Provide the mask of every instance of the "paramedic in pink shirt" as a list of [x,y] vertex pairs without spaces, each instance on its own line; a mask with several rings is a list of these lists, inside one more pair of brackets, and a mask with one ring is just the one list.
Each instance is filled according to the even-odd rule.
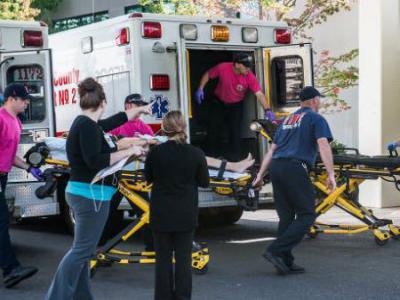
[[16,155],[21,136],[22,125],[17,115],[24,112],[28,105],[31,97],[22,84],[12,83],[5,88],[4,95],[4,105],[0,109],[0,267],[3,271],[3,277],[5,288],[11,288],[21,281],[34,275],[39,269],[32,267],[22,267],[18,261],[12,248],[9,233],[9,215],[5,195],[8,174],[11,170],[13,166],[23,169],[30,173],[37,179],[41,179],[42,175],[40,169],[31,167],[22,159]]
[[243,100],[248,90],[254,93],[257,99],[267,113],[266,115],[272,114],[255,76],[250,69],[252,64],[252,57],[245,53],[240,52],[234,55],[233,62],[220,63],[211,69],[202,76],[198,89],[195,94],[196,101],[200,104],[204,101],[204,88],[210,79],[218,78],[218,83],[214,93],[214,99],[211,112],[209,137],[210,156],[215,157],[220,156],[221,142],[222,138],[220,134],[223,127],[225,122],[227,122],[230,137],[229,142],[232,153],[231,160],[237,161],[241,158],[240,143],[240,139],[241,123],[243,115]]
[[[135,119],[129,121],[117,128],[109,132],[113,135],[117,136],[130,137],[134,137],[138,135],[138,134],[143,135],[149,135],[154,136],[154,133],[151,127],[142,121],[139,116]],[[144,99],[141,94],[136,93],[127,96],[125,100],[125,110],[140,106],[148,105],[148,103],[144,101]]]

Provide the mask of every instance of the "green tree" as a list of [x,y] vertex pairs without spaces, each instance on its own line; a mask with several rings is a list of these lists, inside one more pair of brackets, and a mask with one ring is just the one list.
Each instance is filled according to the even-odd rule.
[[32,0],[0,0],[0,19],[15,20],[33,20],[40,13],[38,9],[32,8]]
[[36,18],[38,20],[39,20],[46,22],[51,28],[52,23],[52,19],[53,13],[62,1],[63,0],[33,0],[32,3],[32,7],[39,10],[40,12]]

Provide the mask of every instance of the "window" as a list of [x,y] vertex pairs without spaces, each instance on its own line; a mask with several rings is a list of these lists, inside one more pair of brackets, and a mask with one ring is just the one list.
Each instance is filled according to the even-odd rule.
[[148,8],[147,10],[146,7],[141,5],[131,5],[133,6],[129,6],[125,7],[125,14],[138,13],[148,12]]
[[78,16],[53,21],[53,26],[51,30],[52,33],[58,32],[78,27],[86,25],[97,22],[103,21],[109,19],[109,15],[108,11],[105,11],[101,12],[97,12],[97,13]]
[[[149,13],[153,12],[151,10],[148,6],[144,6],[136,4],[137,5],[133,5],[125,7],[125,14],[136,13]],[[175,12],[175,4],[173,4],[171,0],[164,0],[163,3],[163,8],[167,11],[165,12],[171,13]],[[157,2],[155,1],[154,1],[152,2]]]
[[46,115],[45,95],[44,90],[44,74],[42,66],[35,64],[30,65],[24,65],[16,66],[12,67],[7,70],[7,80],[8,84],[16,82],[23,84],[27,90],[34,98],[30,103],[24,113],[20,114],[19,116],[23,124],[24,123],[37,123],[41,122],[45,119]]
[[284,57],[277,57],[273,59],[271,64],[272,78],[272,98],[275,105],[279,107],[286,106],[296,106],[300,103],[299,94],[304,85],[304,72],[303,61],[300,56],[286,56]]

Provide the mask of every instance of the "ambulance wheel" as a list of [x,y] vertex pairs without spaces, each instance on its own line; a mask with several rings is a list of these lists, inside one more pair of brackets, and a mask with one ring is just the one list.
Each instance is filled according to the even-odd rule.
[[388,239],[386,239],[382,240],[375,236],[375,241],[377,245],[382,246],[386,245],[388,243]]
[[243,214],[243,208],[239,207],[226,207],[228,208],[223,208],[220,213],[221,217],[223,220],[223,224],[225,225],[229,225],[234,224],[240,220]]
[[197,275],[206,275],[204,274],[208,273],[208,264],[206,265],[201,269],[194,268],[192,269],[194,274]]

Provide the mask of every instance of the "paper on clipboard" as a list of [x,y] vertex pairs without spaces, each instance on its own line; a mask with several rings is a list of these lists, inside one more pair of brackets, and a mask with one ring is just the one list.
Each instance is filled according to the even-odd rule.
[[119,171],[124,170],[136,170],[143,169],[144,167],[144,163],[139,160],[135,157],[128,157],[119,161],[108,167],[103,169],[97,173],[91,182],[91,184],[93,184]]

